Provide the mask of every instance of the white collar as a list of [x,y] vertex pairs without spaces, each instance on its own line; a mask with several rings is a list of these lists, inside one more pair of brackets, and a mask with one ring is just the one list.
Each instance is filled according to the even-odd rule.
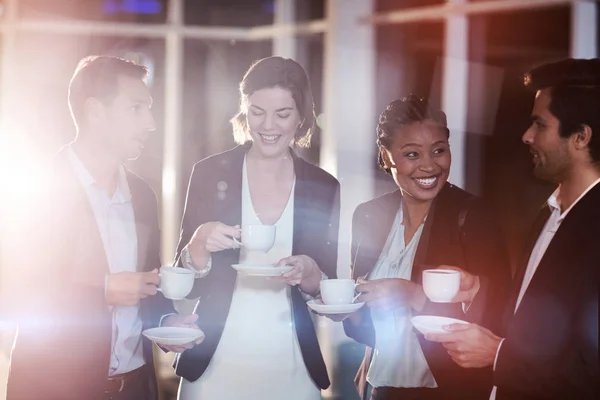
[[[66,150],[71,165],[78,179],[85,188],[92,186],[96,186],[97,182],[74,151],[71,145],[69,145]],[[114,199],[119,202],[127,202],[131,201],[131,192],[128,184],[125,169],[121,164],[118,171],[118,185],[114,195]]]
[[[600,178],[594,182],[584,191],[582,193],[571,205],[568,209],[561,213],[560,218],[559,216],[558,222],[561,222],[575,205],[593,188],[600,182]],[[560,191],[560,185],[552,194],[548,199],[547,203],[553,213],[557,209],[560,213],[560,206],[558,202],[558,198]]]

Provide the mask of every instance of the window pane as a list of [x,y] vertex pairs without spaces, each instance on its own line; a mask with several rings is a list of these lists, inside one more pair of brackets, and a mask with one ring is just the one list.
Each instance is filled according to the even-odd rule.
[[166,19],[167,0],[49,0],[19,0],[18,5],[19,13],[23,18],[60,19],[65,18],[100,21],[155,23],[164,23]]
[[191,167],[192,163],[205,157],[225,150],[234,146],[231,127],[229,120],[236,114],[239,104],[239,94],[238,85],[246,71],[254,61],[271,55],[271,41],[251,42],[219,41],[207,41],[187,39],[184,46],[185,53],[183,107],[183,125],[185,149],[184,158],[185,165]]
[[274,0],[185,0],[184,13],[185,23],[191,25],[216,26],[225,26],[248,27],[273,24],[274,18]]
[[326,0],[306,0],[304,1],[296,1],[296,20],[300,22],[322,19],[325,19]]
[[400,1],[396,0],[375,0],[375,8],[376,12],[381,12],[413,8],[441,5],[447,1],[445,0],[404,0]]

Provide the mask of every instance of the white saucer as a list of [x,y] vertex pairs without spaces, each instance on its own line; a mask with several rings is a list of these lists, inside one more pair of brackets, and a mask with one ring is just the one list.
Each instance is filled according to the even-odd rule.
[[291,266],[284,266],[280,267],[260,265],[233,264],[232,267],[236,270],[241,274],[253,276],[270,277],[274,277],[279,276],[286,272],[290,271],[294,268]]
[[143,331],[142,334],[152,341],[160,345],[181,345],[194,342],[200,339],[204,339],[205,333],[199,329],[180,327],[159,327],[148,329]]
[[417,330],[423,334],[434,333],[450,333],[442,328],[443,326],[457,323],[462,324],[469,324],[468,322],[452,318],[437,316],[423,315],[419,315],[421,316],[416,316],[411,319],[413,325]]
[[348,304],[338,305],[329,305],[323,304],[322,300],[310,300],[306,303],[311,309],[320,314],[346,314],[351,313],[361,308],[364,304],[364,302]]

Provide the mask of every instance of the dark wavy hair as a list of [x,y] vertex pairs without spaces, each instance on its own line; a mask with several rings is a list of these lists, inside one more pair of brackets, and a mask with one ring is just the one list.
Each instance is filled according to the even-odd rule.
[[430,107],[426,101],[414,94],[410,94],[402,99],[391,102],[380,115],[376,130],[377,134],[377,138],[376,142],[380,150],[378,153],[378,161],[379,167],[391,175],[390,169],[385,167],[381,151],[382,148],[389,150],[396,132],[401,128],[416,122],[430,121],[434,122],[444,129],[449,138],[449,131],[447,127],[447,120],[446,115],[443,111]]
[[239,86],[240,94],[240,105],[238,113],[230,120],[233,127],[233,134],[236,143],[242,144],[250,139],[247,125],[248,97],[258,90],[277,87],[290,91],[295,102],[301,118],[301,124],[294,136],[294,143],[302,147],[309,147],[312,134],[315,128],[316,121],[313,97],[310,87],[310,81],[305,71],[300,64],[291,59],[274,56],[262,59],[254,63],[245,74]]
[[525,74],[524,79],[525,86],[535,92],[545,89],[550,89],[550,98],[549,111],[559,120],[559,135],[564,138],[570,137],[573,133],[580,132],[586,124],[591,128],[592,134],[588,147],[591,159],[596,163],[600,163],[600,59],[567,59],[552,63],[541,65]]

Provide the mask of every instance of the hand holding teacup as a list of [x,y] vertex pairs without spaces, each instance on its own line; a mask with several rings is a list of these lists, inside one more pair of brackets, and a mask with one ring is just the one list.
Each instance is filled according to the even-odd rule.
[[389,311],[409,305],[414,308],[420,310],[423,305],[425,300],[422,286],[408,280],[397,278],[378,279],[369,281],[359,278],[357,281],[358,285],[356,290],[362,293],[357,301],[365,302],[367,306],[380,308],[384,310]]
[[[324,305],[335,306],[354,304],[359,296],[355,294],[355,289],[357,285],[352,279],[325,279],[320,282],[320,299]],[[340,322],[348,318],[351,314],[355,314],[355,312],[349,313],[323,314],[313,311],[319,315],[325,316],[335,322]]]
[[138,304],[140,300],[157,293],[157,286],[160,281],[158,269],[148,272],[122,272],[109,274],[106,281],[105,297],[108,304],[111,305],[130,306]]
[[234,226],[230,226],[217,221],[212,221],[199,226],[194,233],[188,245],[188,249],[193,260],[196,265],[207,265],[211,253],[239,247],[235,239],[240,238],[241,234],[239,225]]

